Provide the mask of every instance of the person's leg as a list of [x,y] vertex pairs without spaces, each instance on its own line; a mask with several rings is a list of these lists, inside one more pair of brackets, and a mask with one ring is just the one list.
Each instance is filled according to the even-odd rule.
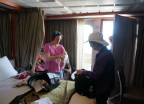
[[69,73],[64,73],[64,80],[69,80]]
[[60,80],[64,80],[63,70],[59,72],[60,76]]

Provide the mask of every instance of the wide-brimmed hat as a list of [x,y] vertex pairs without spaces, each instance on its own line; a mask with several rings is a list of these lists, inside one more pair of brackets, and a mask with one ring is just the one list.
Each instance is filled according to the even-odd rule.
[[90,34],[88,40],[89,41],[93,41],[107,46],[108,45],[110,44],[103,39],[103,34],[100,32],[94,32]]

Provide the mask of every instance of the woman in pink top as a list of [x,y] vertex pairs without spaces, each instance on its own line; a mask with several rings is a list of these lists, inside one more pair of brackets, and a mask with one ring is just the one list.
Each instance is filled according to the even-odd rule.
[[49,43],[45,44],[44,48],[44,52],[46,57],[46,62],[44,67],[46,71],[47,69],[48,71],[49,72],[56,73],[60,75],[62,79],[62,75],[61,72],[64,62],[63,63],[66,54],[67,54],[63,46],[58,43],[60,42],[62,38],[62,34],[59,32],[54,32],[52,35],[52,41]]

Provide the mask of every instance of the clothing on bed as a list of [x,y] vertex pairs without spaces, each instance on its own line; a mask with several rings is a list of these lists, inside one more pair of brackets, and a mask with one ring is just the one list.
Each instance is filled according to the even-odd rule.
[[50,92],[45,94],[41,93],[39,93],[37,94],[41,97],[39,98],[43,98],[47,97],[55,104],[68,104],[69,101],[75,90],[74,89],[74,81],[70,81],[60,80],[60,86],[59,86],[55,89]]
[[[72,81],[60,80],[60,85],[55,89],[49,92],[39,92],[37,93],[34,91],[26,95],[25,97],[27,104],[35,103],[34,102],[34,101],[48,97],[47,98],[54,104],[68,104],[71,97],[74,93],[75,92],[74,87],[74,81]],[[73,104],[75,104],[74,102]]]
[[74,85],[74,81],[72,81],[60,80],[60,86],[59,86],[55,89],[50,92],[39,92],[37,93],[34,91],[25,95],[24,99],[22,97],[22,101],[26,100],[27,104],[32,104],[32,103],[36,104],[33,102],[37,101],[36,102],[44,98],[44,99],[46,98],[50,99],[48,100],[54,104],[96,104],[96,100],[94,99],[89,99],[88,97],[79,95],[78,93],[75,93]]
[[54,104],[48,99],[50,98],[45,97],[47,98],[44,98],[34,101],[35,102],[30,104]]

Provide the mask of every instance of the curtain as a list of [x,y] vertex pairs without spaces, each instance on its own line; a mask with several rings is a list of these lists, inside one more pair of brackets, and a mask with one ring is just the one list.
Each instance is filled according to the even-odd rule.
[[135,72],[134,81],[134,85],[137,87],[143,87],[144,89],[144,63],[143,65],[144,61],[144,53],[143,55],[144,51],[144,47],[143,49],[144,45],[144,18],[142,17],[140,18],[138,18],[138,25],[139,29],[138,27],[138,32],[137,47],[136,55],[135,66]]
[[46,28],[45,28],[47,32],[45,37],[46,37],[48,38],[44,40],[49,40],[45,42],[50,42],[51,40],[51,35],[56,31],[58,31],[62,33],[63,37],[60,44],[62,44],[66,50],[69,56],[71,66],[74,66],[75,68],[76,64],[76,48],[77,50],[76,43],[76,35],[77,27],[76,20],[49,20],[45,21]]
[[[117,15],[115,17],[114,27],[113,44],[113,53],[115,60],[115,67],[116,71],[120,66],[123,66],[125,70],[123,71],[125,72],[126,86],[131,86],[133,82],[134,72],[134,66],[135,52],[136,36],[136,30],[137,20],[135,19],[124,17]],[[116,88],[119,88],[119,83],[117,75],[117,72],[116,74]]]
[[84,20],[80,19],[82,20],[77,20],[77,52],[76,57],[77,55],[76,62],[76,68],[78,69],[82,69],[82,65],[83,55],[83,51],[84,37],[84,27],[85,23]]
[[[24,69],[28,70],[34,69],[38,56],[40,52],[42,43],[44,38],[44,23],[43,12],[42,10],[37,8],[32,8],[34,9],[29,9],[26,11],[17,12],[16,15],[16,59],[18,68],[21,67],[26,68]],[[32,70],[33,73],[34,70]]]
[[10,23],[11,25],[10,20],[10,13],[8,12],[4,12],[0,11],[0,57],[7,56],[8,58],[12,58],[12,50],[11,43],[12,45],[11,36],[11,30]]

